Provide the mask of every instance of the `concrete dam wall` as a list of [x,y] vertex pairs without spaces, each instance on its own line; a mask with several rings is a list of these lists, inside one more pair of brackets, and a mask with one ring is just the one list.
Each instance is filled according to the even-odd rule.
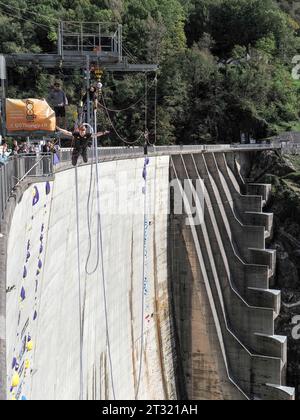
[[[149,156],[149,163],[142,158],[118,160],[100,163],[99,185],[95,166],[89,165],[72,168],[60,166],[54,178],[28,184],[10,203],[6,224],[2,224],[1,251],[5,272],[1,286],[1,397],[9,399],[148,399],[166,400],[184,398],[205,400],[294,399],[294,390],[285,387],[286,337],[274,336],[274,321],[280,310],[280,292],[268,288],[276,266],[276,253],[265,246],[272,234],[272,215],[262,211],[271,193],[267,185],[245,185],[242,174],[244,156],[230,152],[222,153],[175,154],[171,156]],[[184,202],[183,212],[176,212],[175,196]],[[191,206],[202,214],[197,224]],[[201,189],[196,187],[201,179]]]

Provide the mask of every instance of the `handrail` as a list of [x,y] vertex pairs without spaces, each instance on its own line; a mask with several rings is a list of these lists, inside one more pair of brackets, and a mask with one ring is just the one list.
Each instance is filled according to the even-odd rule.
[[7,159],[5,163],[0,164],[0,222],[3,218],[7,203],[12,193],[20,184],[24,180],[29,177],[48,177],[53,175],[53,155],[48,153],[47,154],[29,155],[23,155],[13,156]]
[[[19,155],[9,158],[5,164],[0,164],[0,220],[2,220],[8,199],[18,184],[29,176],[48,176],[53,174],[53,166],[52,155],[46,154],[47,155],[40,154],[37,156],[23,155]],[[240,151],[271,150],[277,150],[282,148],[281,144],[227,145],[197,145],[175,146],[152,146],[148,148],[149,155],[155,157],[205,152],[219,152]],[[135,158],[139,158],[144,156],[144,147],[126,147],[99,147],[100,161],[106,161]],[[59,153],[61,163],[70,162],[72,149],[62,149]],[[61,170],[61,165],[57,165],[57,170]]]

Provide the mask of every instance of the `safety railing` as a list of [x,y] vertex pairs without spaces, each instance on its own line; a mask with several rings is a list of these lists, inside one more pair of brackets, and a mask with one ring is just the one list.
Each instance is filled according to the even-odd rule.
[[35,156],[29,155],[24,155],[14,156],[0,163],[0,219],[2,221],[8,200],[15,188],[27,177],[48,177],[53,175],[53,154],[40,154]]
[[[224,152],[233,150],[238,151],[273,150],[281,149],[281,144],[266,144],[244,145],[239,144],[233,145],[196,145],[174,146],[152,146],[148,147],[148,151],[149,155],[156,156],[179,154],[183,154],[205,152]],[[103,147],[99,148],[99,156],[100,160],[105,160],[115,158],[122,158],[126,157],[131,158],[144,155],[145,151],[143,147],[135,146],[125,147]],[[72,149],[68,148],[64,148],[59,152],[60,162],[69,162],[71,158]],[[90,148],[87,156],[92,157],[92,151]]]
[[106,22],[107,23],[91,22],[65,22],[61,21],[59,25],[58,44],[58,52],[61,56],[79,54],[96,54],[100,56],[103,54],[114,55],[121,63],[122,59],[122,25]]
[[[53,158],[53,154],[40,154],[36,156],[26,155],[21,155],[10,158],[3,164],[0,163],[0,220],[2,219],[9,197],[16,186],[23,180],[28,177],[39,177],[50,176],[54,174]],[[200,145],[178,146],[152,146],[147,149],[150,156],[162,156],[178,154],[182,154],[206,152],[224,152],[232,150],[248,151],[281,149],[281,144],[266,144],[244,145]],[[99,156],[101,161],[108,161],[118,159],[123,159],[138,158],[144,156],[145,151],[143,147],[101,147],[99,150]],[[60,163],[56,167],[58,171],[71,164],[72,149],[61,149],[58,153]],[[89,148],[89,158],[91,162],[93,152]]]

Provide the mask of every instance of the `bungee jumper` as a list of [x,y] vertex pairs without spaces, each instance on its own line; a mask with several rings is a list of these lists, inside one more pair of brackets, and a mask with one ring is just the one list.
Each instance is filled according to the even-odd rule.
[[72,138],[72,145],[73,149],[72,156],[72,166],[76,166],[80,155],[82,156],[84,163],[88,162],[87,150],[92,144],[92,137],[94,136],[97,138],[102,137],[110,133],[110,131],[99,132],[95,134],[88,132],[85,124],[80,124],[79,126],[73,133],[67,130],[61,129],[60,127],[56,127],[58,131],[68,137]]

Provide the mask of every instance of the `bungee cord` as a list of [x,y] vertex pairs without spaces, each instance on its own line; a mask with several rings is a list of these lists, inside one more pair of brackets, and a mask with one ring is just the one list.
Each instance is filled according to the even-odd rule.
[[[87,258],[85,266],[85,271],[88,276],[95,274],[100,267],[99,265],[101,260],[101,273],[103,300],[103,307],[105,319],[106,343],[110,374],[110,379],[113,399],[116,400],[116,392],[114,378],[114,369],[113,364],[109,321],[109,317],[104,259],[104,248],[102,228],[100,196],[100,165],[98,152],[97,129],[97,111],[100,107],[117,137],[125,144],[132,146],[141,142],[142,138],[145,137],[145,144],[152,144],[149,142],[148,121],[149,116],[148,109],[148,94],[155,84],[155,103],[154,114],[156,120],[157,112],[157,74],[151,85],[149,85],[148,74],[145,72],[145,94],[133,104],[126,108],[118,110],[114,110],[107,107],[105,98],[100,88],[99,92],[101,101],[94,101],[93,123],[93,127],[87,123],[81,124],[90,130],[93,140],[93,158],[91,166],[87,206],[88,250]],[[145,160],[143,174],[145,185],[143,189],[144,199],[143,238],[143,259],[141,309],[141,338],[139,358],[139,367],[134,399],[138,399],[142,380],[145,326],[145,303],[148,278],[148,234],[149,224],[147,216],[147,167],[150,158],[146,157]],[[110,112],[119,113],[124,112],[135,107],[144,100],[144,132],[134,141],[129,141],[120,134],[115,125],[111,117]],[[76,186],[76,201],[77,231],[78,271],[80,324],[80,399],[83,399],[83,329],[81,283],[80,250],[79,223],[78,182],[77,167],[75,168]],[[95,169],[97,195],[96,260],[93,269],[89,268],[89,265],[92,253],[92,215],[91,200],[93,195],[94,169]],[[156,143],[157,135],[156,133],[157,125],[155,120],[155,135],[154,144]],[[87,109],[91,105],[87,103]]]
[[80,253],[80,241],[79,218],[79,202],[78,179],[78,171],[76,165],[75,170],[75,181],[76,203],[76,215],[77,237],[77,258],[78,280],[78,296],[79,314],[80,330],[79,328],[80,340],[80,392],[79,399],[83,401],[83,332],[82,311],[82,307],[81,284],[81,276]]
[[110,116],[108,109],[107,109],[105,100],[102,94],[103,107],[106,113],[107,118],[110,124],[119,140],[120,140],[124,143],[132,146],[139,143],[141,139],[144,135],[144,133],[143,133],[139,136],[137,140],[133,141],[129,141],[125,138],[121,136],[114,124]]

